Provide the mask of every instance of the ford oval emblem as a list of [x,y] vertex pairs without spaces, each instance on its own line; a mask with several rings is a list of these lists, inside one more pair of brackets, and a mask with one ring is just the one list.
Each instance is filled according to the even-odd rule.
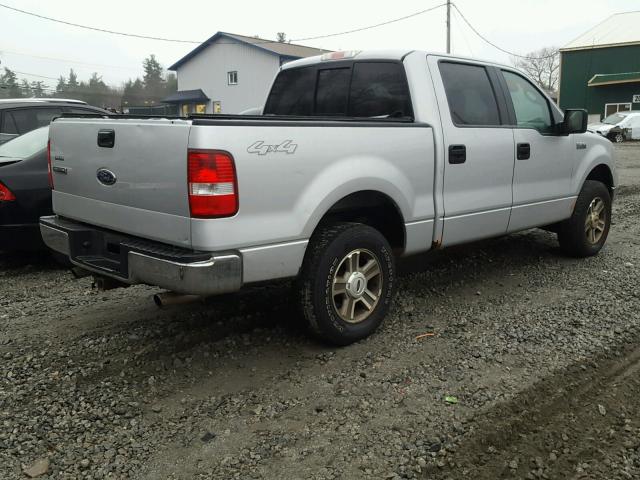
[[108,169],[102,168],[97,171],[97,177],[98,181],[104,185],[109,186],[116,184],[117,179],[116,175]]

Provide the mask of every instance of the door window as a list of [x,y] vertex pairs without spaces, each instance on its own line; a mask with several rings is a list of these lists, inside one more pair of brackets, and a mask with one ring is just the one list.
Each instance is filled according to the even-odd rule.
[[18,110],[9,110],[4,112],[2,122],[2,126],[0,130],[4,133],[16,134],[20,135],[36,128],[35,121],[31,111],[26,109],[20,109]]
[[552,132],[553,124],[549,105],[547,100],[540,91],[527,80],[519,75],[508,71],[502,71],[512,102],[515,113],[517,127],[532,128],[544,133]]
[[485,68],[481,66],[448,62],[441,62],[439,66],[452,119],[456,126],[489,126],[500,125],[500,118],[496,98]]
[[349,116],[356,117],[412,117],[413,115],[409,91],[403,66],[399,63],[369,62],[356,62],[354,66],[350,92],[349,107]]

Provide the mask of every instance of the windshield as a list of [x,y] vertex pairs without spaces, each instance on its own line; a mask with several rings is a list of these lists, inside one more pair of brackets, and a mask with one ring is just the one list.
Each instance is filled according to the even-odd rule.
[[625,119],[624,115],[617,114],[613,114],[603,119],[603,123],[611,125],[616,125]]
[[7,157],[19,159],[24,159],[46,148],[48,137],[49,126],[46,126],[29,132],[15,138],[1,145],[0,146],[0,158]]

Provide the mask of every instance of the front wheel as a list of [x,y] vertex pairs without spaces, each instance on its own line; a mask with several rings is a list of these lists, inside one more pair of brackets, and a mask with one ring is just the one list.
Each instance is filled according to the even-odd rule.
[[610,137],[613,143],[620,143],[624,142],[624,137],[622,133],[623,132],[619,132],[614,134]]
[[559,243],[564,252],[574,257],[584,257],[596,255],[605,243],[608,235],[611,223],[611,197],[607,188],[602,182],[587,180],[584,185],[579,195],[571,218],[561,223],[558,232]]
[[312,332],[335,345],[347,345],[369,336],[382,322],[391,304],[395,285],[395,261],[390,245],[380,232],[364,224],[352,223],[338,223],[322,227],[315,233],[310,242],[297,283],[297,290],[302,312]]

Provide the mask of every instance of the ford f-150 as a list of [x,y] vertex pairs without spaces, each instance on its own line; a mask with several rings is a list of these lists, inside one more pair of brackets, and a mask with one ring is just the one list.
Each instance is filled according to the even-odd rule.
[[218,115],[156,118],[65,114],[50,126],[50,168],[55,216],[41,218],[42,239],[53,249],[69,256],[71,262],[97,276],[128,284],[145,283],[180,293],[205,296],[235,291],[249,284],[293,277],[302,314],[313,332],[340,346],[366,337],[378,327],[390,307],[396,283],[396,257],[539,227],[556,232],[563,252],[580,257],[597,254],[605,242],[611,222],[611,204],[617,180],[610,141],[586,131],[586,111],[574,109],[563,112],[527,77],[509,66],[418,51],[384,51],[380,52],[340,52],[294,61],[280,67],[260,116]]

